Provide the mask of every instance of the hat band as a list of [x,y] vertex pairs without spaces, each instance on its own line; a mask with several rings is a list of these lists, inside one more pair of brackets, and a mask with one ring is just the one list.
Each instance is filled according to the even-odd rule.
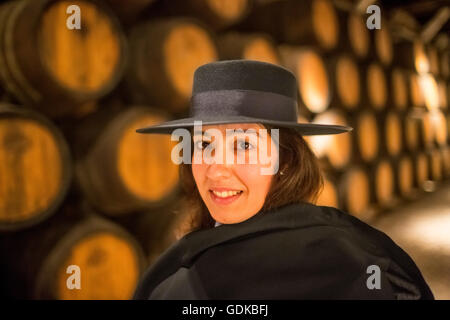
[[195,118],[220,119],[229,116],[241,116],[293,122],[297,122],[297,102],[293,99],[286,96],[270,92],[251,90],[234,89],[232,90],[222,90],[208,91],[197,93],[191,97],[191,101],[190,116]]

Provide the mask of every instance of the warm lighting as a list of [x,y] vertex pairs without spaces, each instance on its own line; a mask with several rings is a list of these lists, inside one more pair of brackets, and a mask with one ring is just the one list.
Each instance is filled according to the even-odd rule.
[[415,67],[417,72],[420,73],[425,73],[429,72],[429,63],[428,58],[425,52],[423,44],[419,42],[415,42],[414,45],[413,52],[414,50]]
[[420,90],[422,91],[424,98],[426,107],[430,110],[434,110],[438,108],[439,106],[439,96],[438,87],[436,82],[434,78],[431,74],[423,74],[419,75],[419,80]]
[[332,137],[329,135],[314,135],[308,137],[308,140],[310,144],[310,146],[314,153],[317,157],[321,157],[325,156],[332,142]]
[[449,232],[450,228],[450,206],[436,206],[432,207],[430,206],[427,210],[427,214],[408,219],[403,222],[403,231],[404,237],[425,249],[430,250],[435,249],[441,251],[439,252],[450,254],[450,236]]
[[305,104],[308,109],[315,113],[323,112],[328,106],[330,97],[329,92],[328,75],[323,60],[318,54],[313,51],[306,51],[301,54],[298,66],[297,65],[298,75],[299,90]]
[[[315,135],[310,137],[309,141],[314,152],[318,157],[325,156],[332,147],[335,142],[336,137],[333,135]],[[343,117],[338,114],[334,112],[326,112],[316,116],[313,121],[313,123],[320,124],[328,124],[343,125],[347,125],[343,121]]]

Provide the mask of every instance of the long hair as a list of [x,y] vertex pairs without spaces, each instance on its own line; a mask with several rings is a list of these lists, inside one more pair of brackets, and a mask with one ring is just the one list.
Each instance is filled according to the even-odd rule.
[[[273,177],[269,191],[261,210],[266,211],[285,205],[302,202],[308,202],[315,203],[320,192],[323,187],[323,180],[318,161],[315,155],[311,150],[305,140],[298,132],[293,129],[287,128],[279,128],[279,171]],[[215,223],[201,197],[196,185],[192,172],[192,164],[180,164],[180,181],[183,194],[180,205],[178,214],[186,215],[183,220],[184,224],[179,227],[178,234],[182,235],[192,231],[214,227]],[[275,127],[270,125],[264,125],[270,135],[270,129],[275,129]],[[282,170],[283,175],[279,174]]]

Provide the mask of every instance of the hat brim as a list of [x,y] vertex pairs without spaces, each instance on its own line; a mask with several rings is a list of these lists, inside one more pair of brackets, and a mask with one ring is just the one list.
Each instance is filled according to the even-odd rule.
[[348,126],[324,124],[306,123],[299,123],[266,119],[241,116],[236,116],[232,117],[228,117],[225,119],[210,119],[186,118],[174,120],[151,126],[138,129],[135,131],[139,133],[171,134],[175,129],[182,128],[188,129],[194,127],[194,121],[202,121],[202,126],[205,125],[231,124],[236,123],[258,123],[294,129],[302,135],[323,135],[344,133],[353,130],[353,128]]

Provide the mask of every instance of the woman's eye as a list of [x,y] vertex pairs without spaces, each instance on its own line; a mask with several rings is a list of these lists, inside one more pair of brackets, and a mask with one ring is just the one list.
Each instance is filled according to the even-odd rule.
[[243,150],[249,150],[253,149],[254,146],[250,142],[241,140],[242,141],[237,141],[237,145],[238,149]]

